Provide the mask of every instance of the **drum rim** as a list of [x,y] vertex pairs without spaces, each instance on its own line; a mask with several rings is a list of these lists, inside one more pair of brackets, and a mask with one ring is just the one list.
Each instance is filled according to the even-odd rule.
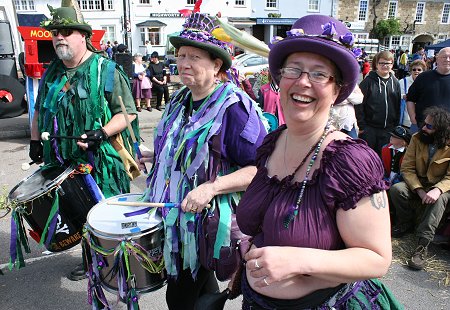
[[17,202],[19,204],[23,204],[36,199],[46,194],[55,188],[59,184],[63,182],[69,175],[75,171],[74,166],[68,166],[58,177],[53,180],[49,184],[47,188],[48,190],[44,192],[40,191],[44,189],[41,187],[25,199],[11,198],[12,193],[14,193],[20,186],[39,172],[46,166],[53,167],[59,167],[63,168],[63,166],[48,165],[44,165],[38,169],[33,173],[27,177],[23,179],[16,185],[11,189],[8,195],[8,200]]
[[141,237],[150,233],[160,230],[163,226],[162,217],[160,222],[156,225],[140,231],[135,233],[131,233],[121,234],[105,232],[95,228],[89,223],[89,218],[95,207],[97,205],[101,203],[105,203],[112,200],[117,197],[134,196],[142,196],[142,194],[125,193],[108,198],[103,200],[99,202],[90,209],[86,217],[85,227],[88,232],[93,234],[94,236],[108,240],[120,240],[130,238],[132,239]]

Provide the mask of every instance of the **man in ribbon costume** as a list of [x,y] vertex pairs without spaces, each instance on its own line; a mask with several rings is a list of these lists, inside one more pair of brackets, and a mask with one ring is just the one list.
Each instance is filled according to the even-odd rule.
[[[130,191],[130,177],[137,172],[124,166],[128,163],[120,157],[118,150],[123,154],[125,148],[131,160],[134,155],[129,133],[118,96],[123,98],[129,120],[132,121],[136,136],[139,137],[136,113],[127,76],[116,63],[102,56],[91,44],[92,28],[83,19],[77,1],[62,1],[62,7],[55,9],[49,6],[52,17],[41,25],[52,33],[52,41],[58,58],[51,62],[41,81],[31,130],[30,157],[34,162],[64,166],[90,164],[93,168],[91,174],[106,198]],[[80,139],[52,138],[42,144],[40,140],[40,134],[47,131],[52,136],[77,136],[87,140]],[[78,270],[77,277],[68,277],[77,280],[84,277],[83,270]]]
[[203,294],[218,291],[218,285],[213,272],[199,262],[199,233],[206,218],[216,212],[220,212],[220,222],[215,244],[219,248],[230,244],[231,215],[240,198],[239,192],[245,190],[257,170],[254,165],[256,150],[266,134],[266,129],[262,121],[262,114],[256,103],[234,84],[222,78],[231,65],[231,59],[226,44],[211,35],[211,31],[217,28],[217,21],[205,14],[193,13],[186,20],[183,31],[177,36],[171,37],[170,41],[178,50],[177,65],[181,80],[185,86],[173,96],[155,132],[153,165],[147,181],[148,187],[144,197],[151,202],[171,202],[180,203],[180,207],[162,209],[165,232],[164,255],[166,269],[169,277],[166,298],[169,309],[194,309],[195,301]]

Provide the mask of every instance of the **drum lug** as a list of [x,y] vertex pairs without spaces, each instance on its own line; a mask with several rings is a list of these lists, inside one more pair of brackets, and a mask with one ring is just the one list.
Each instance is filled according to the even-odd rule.
[[59,195],[64,196],[65,194],[65,192],[62,187],[58,186],[56,190]]

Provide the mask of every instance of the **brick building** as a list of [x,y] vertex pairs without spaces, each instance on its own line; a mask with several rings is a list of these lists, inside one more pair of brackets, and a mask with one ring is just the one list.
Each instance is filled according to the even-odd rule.
[[398,18],[400,21],[402,34],[384,38],[381,44],[390,49],[397,49],[398,47],[415,52],[419,46],[424,46],[444,41],[450,38],[450,0],[424,0],[420,1],[410,0],[340,0],[337,14],[338,18],[350,23],[350,27],[357,38],[365,39],[369,38],[369,34],[374,24],[374,18],[376,14],[376,21],[389,18]]

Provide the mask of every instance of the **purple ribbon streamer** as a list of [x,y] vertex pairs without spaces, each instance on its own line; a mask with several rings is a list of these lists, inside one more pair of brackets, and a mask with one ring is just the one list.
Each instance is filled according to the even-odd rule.
[[[57,141],[54,137],[52,140],[52,144],[55,154],[57,160],[62,164],[64,164],[64,161],[59,153],[59,149],[58,146]],[[56,115],[53,119],[54,127],[53,132],[54,130],[54,135],[58,135],[58,125]]]
[[16,223],[14,219],[14,213],[11,217],[11,229],[10,248],[10,259],[12,264],[15,264],[15,262],[17,258],[17,227]]
[[46,248],[48,248],[50,244],[56,229],[57,219],[59,214],[59,210],[58,210],[52,219],[47,231],[47,237],[45,243]]
[[[155,207],[149,207],[135,211],[122,214],[126,217],[128,217],[144,214],[150,211],[150,210]],[[172,208],[177,207],[181,204],[171,203],[164,203],[164,208]]]

